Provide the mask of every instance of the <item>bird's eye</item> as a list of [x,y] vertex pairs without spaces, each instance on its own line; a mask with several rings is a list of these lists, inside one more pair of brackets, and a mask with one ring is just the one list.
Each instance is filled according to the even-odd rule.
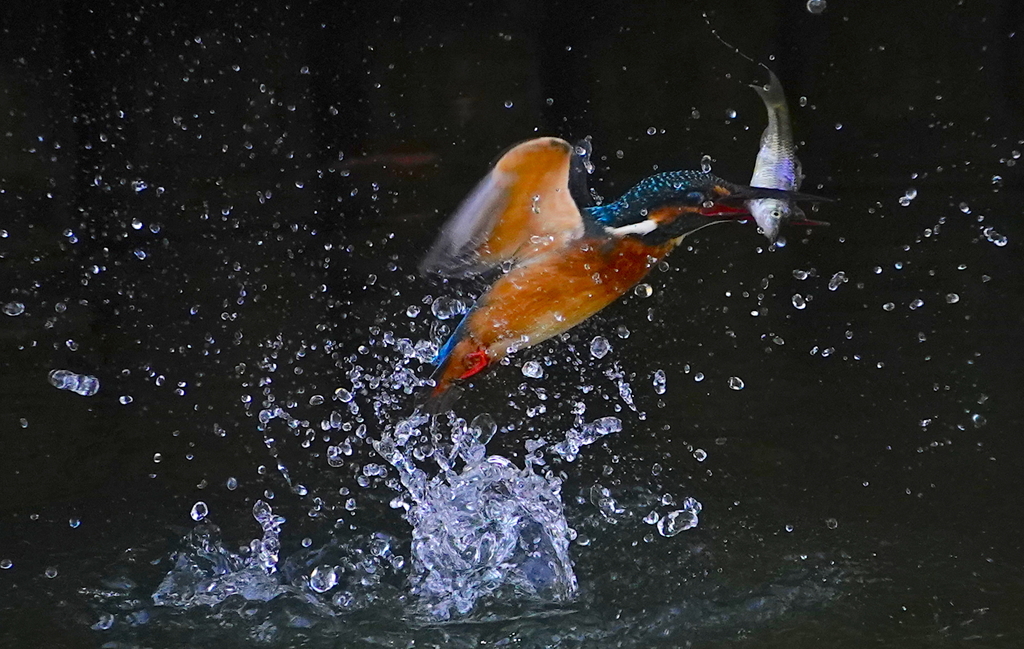
[[780,210],[776,209],[776,210],[771,211],[770,216],[777,219],[782,218],[782,213]]

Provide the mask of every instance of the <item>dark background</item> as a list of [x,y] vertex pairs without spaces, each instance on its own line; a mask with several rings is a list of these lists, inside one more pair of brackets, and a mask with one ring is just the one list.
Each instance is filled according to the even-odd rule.
[[[281,461],[327,503],[322,518],[304,516],[309,502],[282,486],[255,420],[271,373],[275,398],[314,427],[332,411],[308,402],[346,384],[338,362],[387,329],[413,340],[428,337],[432,320],[423,296],[477,294],[476,283],[445,286],[416,276],[416,263],[444,219],[504,147],[537,134],[594,138],[597,191],[611,199],[654,170],[696,168],[706,153],[723,178],[747,181],[766,117],[748,83],[763,82],[766,74],[715,39],[701,12],[724,39],[776,70],[789,96],[808,190],[838,199],[817,213],[831,228],[787,230],[788,246],[770,253],[753,227],[721,226],[699,233],[650,276],[653,297],[628,296],[571,334],[528,351],[479,380],[459,408],[463,417],[486,411],[519,430],[495,439],[490,451],[520,455],[524,437],[557,439],[570,423],[570,396],[588,401],[588,418],[620,410],[625,429],[565,467],[567,513],[589,542],[573,546],[581,599],[555,617],[429,629],[403,625],[402,603],[384,602],[339,646],[521,642],[526,646],[958,646],[1019,646],[1024,639],[1024,576],[1021,535],[1022,410],[1019,394],[1024,338],[1020,156],[1024,146],[1024,4],[1010,0],[869,3],[831,0],[821,16],[787,2],[481,3],[171,3],[7,2],[0,11],[0,304],[23,303],[25,313],[0,319],[0,561],[0,646],[162,646],[247,645],[248,628],[154,611],[152,622],[94,631],[106,578],[124,574],[138,584],[136,611],[169,566],[160,563],[188,527],[191,503],[203,498],[233,544],[258,535],[248,511],[266,489],[279,490],[273,506],[290,520],[283,542],[328,537],[355,470],[329,468],[315,434],[297,433],[280,447]],[[620,520],[604,520],[583,495],[597,483],[616,489],[625,504],[635,490],[695,497],[704,504],[701,527],[670,539],[649,535],[639,504]],[[359,529],[410,534],[379,485],[360,493]],[[103,387],[89,399],[50,386],[46,374],[57,367],[97,376]],[[539,385],[558,395],[539,416],[526,414],[539,401],[517,369],[525,360],[554,361]],[[643,418],[623,408],[604,372],[616,363],[629,375]],[[598,363],[584,352],[593,335],[607,336],[615,352]],[[649,381],[657,368],[668,376],[668,392],[659,398]],[[582,368],[559,362],[569,348],[581,350]],[[833,291],[827,283],[840,270],[849,280]],[[298,644],[285,628],[270,643]],[[795,293],[813,298],[804,310],[793,307]],[[728,377],[741,376],[745,389],[729,390]]]

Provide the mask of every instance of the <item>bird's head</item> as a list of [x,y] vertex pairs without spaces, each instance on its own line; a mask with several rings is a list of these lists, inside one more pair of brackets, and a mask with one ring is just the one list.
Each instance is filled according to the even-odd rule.
[[711,174],[698,171],[671,171],[650,176],[634,187],[615,202],[587,209],[588,216],[609,234],[620,236],[634,235],[643,237],[646,241],[659,242],[684,236],[710,224],[728,220],[741,220],[750,217],[749,201],[761,199],[774,199],[791,205],[798,201],[823,201],[827,199],[800,193],[738,185]]

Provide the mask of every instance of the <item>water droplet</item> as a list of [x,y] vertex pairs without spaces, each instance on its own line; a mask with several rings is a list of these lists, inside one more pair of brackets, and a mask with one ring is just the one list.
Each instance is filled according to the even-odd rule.
[[81,375],[65,370],[54,370],[49,373],[48,379],[51,385],[59,389],[71,391],[83,396],[92,396],[98,392],[100,385],[99,381],[96,377],[87,375]]
[[133,399],[134,398],[129,395],[123,395],[119,397],[119,402],[123,405],[127,405],[131,403],[132,403]]
[[665,372],[660,369],[654,373],[653,380],[653,386],[656,393],[660,395],[665,394],[666,390],[667,378]]
[[193,520],[198,521],[205,519],[208,514],[208,508],[206,503],[202,501],[197,501],[190,510],[190,515]]
[[833,275],[828,284],[828,289],[832,291],[836,291],[842,284],[848,281],[844,271],[839,271]]
[[657,131],[656,127],[652,126],[647,129],[646,133],[650,136],[656,135]]
[[465,311],[464,303],[460,300],[445,296],[441,296],[434,300],[431,306],[431,311],[435,317],[441,320],[446,320],[454,316],[459,315]]
[[58,576],[58,571],[56,567],[51,566],[44,569],[44,574],[48,579],[52,579]]
[[726,110],[726,117],[729,119],[735,119],[737,116],[737,111],[734,109],[730,108]]
[[487,413],[481,413],[472,420],[469,426],[470,431],[480,444],[485,445],[492,439],[497,429],[496,423],[491,415]]
[[745,386],[745,384],[741,378],[735,376],[731,376],[728,380],[728,385],[731,389],[736,390],[742,390]]
[[648,298],[653,294],[653,290],[650,284],[642,283],[637,285],[634,289],[634,294],[639,297],[644,298]]
[[600,359],[607,355],[611,348],[610,343],[603,336],[597,336],[591,341],[590,348],[591,355],[595,358]]
[[507,110],[508,109],[512,108],[514,104],[511,100],[507,100],[504,102],[504,106]]
[[893,311],[896,305],[892,302],[888,302],[884,304],[883,304],[882,308],[886,311]]
[[23,314],[25,310],[25,304],[18,302],[11,302],[3,305],[3,311],[6,315],[14,317]]
[[923,300],[919,299],[914,299],[909,305],[910,310],[916,310],[921,307],[925,304]]
[[323,593],[331,589],[337,585],[338,581],[338,577],[334,566],[318,566],[311,571],[309,582],[311,588],[318,593]]
[[406,313],[407,317],[414,318],[418,316],[420,312],[420,307],[416,305],[412,305],[407,308]]
[[699,522],[698,515],[701,510],[701,504],[692,498],[688,497],[683,504],[683,509],[672,511],[666,515],[657,522],[658,533],[665,537],[671,537],[676,535],[683,531],[696,527]]
[[0,569],[7,570],[12,568],[14,564],[11,559],[4,559],[0,560]]
[[806,300],[801,294],[797,293],[792,296],[792,303],[794,307],[800,310],[804,309],[806,306]]
[[707,459],[708,455],[706,451],[702,449],[698,448],[693,450],[693,457],[699,462],[703,462]]
[[1005,236],[997,232],[994,227],[988,226],[983,229],[982,233],[988,241],[999,247],[1005,247],[1008,243],[1008,238]]
[[973,424],[975,428],[979,428],[984,426],[987,422],[986,418],[980,414],[973,414],[971,418]]
[[69,525],[72,529],[76,529],[77,528],[81,525],[81,521],[79,518],[75,517],[71,517],[69,520]]
[[918,193],[915,188],[908,188],[905,192],[903,196],[900,197],[899,202],[900,206],[906,207],[910,205],[913,200],[917,197]]
[[835,530],[838,526],[838,522],[837,519],[833,518],[827,518],[825,520],[826,528]]
[[697,372],[694,376],[694,381],[696,382],[700,382],[704,380],[705,376],[702,372]]
[[543,377],[544,373],[543,367],[535,361],[529,361],[524,364],[521,371],[523,375],[529,378],[539,378]]
[[712,157],[707,154],[702,156],[700,163],[701,167],[701,171],[704,173],[710,173],[712,169]]
[[954,293],[948,293],[945,298],[946,303],[950,304],[954,304],[959,302],[960,298],[958,294]]
[[234,477],[229,477],[226,482],[226,488],[232,491],[238,488],[238,480]]
[[806,9],[810,14],[817,15],[821,15],[826,10],[827,4],[826,0],[807,0]]

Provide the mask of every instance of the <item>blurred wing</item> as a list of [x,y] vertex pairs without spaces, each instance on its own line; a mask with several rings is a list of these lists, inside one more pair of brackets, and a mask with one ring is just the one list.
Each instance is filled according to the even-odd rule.
[[421,272],[461,277],[478,273],[507,261],[525,259],[543,250],[583,235],[583,224],[580,212],[569,191],[568,183],[573,147],[564,140],[549,137],[529,140],[510,149],[499,159],[492,170],[474,189],[448,221],[421,264]]

